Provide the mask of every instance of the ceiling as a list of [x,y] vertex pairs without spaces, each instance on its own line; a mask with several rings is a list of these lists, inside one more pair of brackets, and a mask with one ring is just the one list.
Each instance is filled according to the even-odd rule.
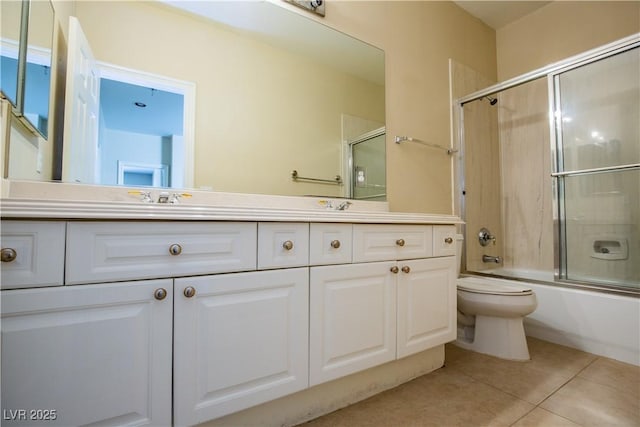
[[[102,78],[100,84],[100,107],[105,127],[109,129],[156,136],[183,135],[183,95],[132,84]],[[140,106],[134,104],[139,102]]]
[[458,1],[453,0],[456,4],[494,29],[497,30],[552,2],[550,1],[472,1],[474,0]]

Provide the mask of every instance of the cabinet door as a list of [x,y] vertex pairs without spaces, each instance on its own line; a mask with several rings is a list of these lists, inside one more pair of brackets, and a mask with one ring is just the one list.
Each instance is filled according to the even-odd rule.
[[13,289],[44,286],[63,286],[65,239],[65,222],[47,221],[2,221],[0,237],[3,255],[2,262],[0,288],[5,289]]
[[309,248],[311,265],[321,265],[344,264],[351,263],[352,257],[352,224],[316,223],[310,224],[310,239]]
[[418,259],[432,256],[433,226],[421,225],[389,224],[382,225],[378,224],[353,224],[353,262],[362,262],[383,261],[403,259]]
[[400,270],[397,276],[398,316],[397,354],[398,359],[456,339],[456,268],[455,257],[445,257],[429,259],[404,261],[398,263]]
[[308,268],[303,268],[176,279],[174,378],[174,422],[178,425],[192,425],[222,416],[308,387]]
[[433,256],[437,257],[446,256],[456,256],[456,228],[452,225],[438,225],[433,227]]
[[286,223],[274,222],[270,223],[262,222],[258,224],[258,269],[267,269],[308,266],[309,262],[309,224],[305,223]]
[[[92,424],[109,425],[169,425],[171,420],[172,284],[171,279],[140,282],[78,286],[71,288],[56,288],[2,291],[2,393],[3,425],[34,425],[38,424],[70,426]],[[167,292],[163,300],[154,299],[154,292],[161,288]],[[29,410],[44,410],[33,413]]]
[[256,223],[246,222],[179,222],[113,222],[69,222],[67,228],[65,284],[76,284],[121,280],[146,279],[255,270],[256,266],[256,242],[257,238]]
[[310,299],[312,303],[310,309],[310,385],[314,385],[372,367],[395,359],[396,333],[396,304],[395,275],[390,272],[391,267],[395,266],[395,262],[381,262],[379,263],[312,267],[310,274]]

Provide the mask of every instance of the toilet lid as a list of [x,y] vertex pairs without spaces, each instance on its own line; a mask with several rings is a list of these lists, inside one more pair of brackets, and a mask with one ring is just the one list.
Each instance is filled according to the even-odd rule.
[[493,280],[475,279],[465,278],[461,280],[458,280],[457,287],[460,290],[478,293],[500,295],[528,295],[532,294],[532,289],[529,287],[514,283],[504,284]]

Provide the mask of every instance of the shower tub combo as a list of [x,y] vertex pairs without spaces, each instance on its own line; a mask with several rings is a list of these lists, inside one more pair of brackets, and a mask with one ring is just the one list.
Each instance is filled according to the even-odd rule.
[[640,33],[616,42],[456,99],[459,140],[456,190],[460,196],[459,211],[465,221],[464,234],[463,273],[517,281],[531,287],[538,299],[538,308],[524,320],[528,335],[631,363],[640,365],[640,132],[637,123],[640,112]]

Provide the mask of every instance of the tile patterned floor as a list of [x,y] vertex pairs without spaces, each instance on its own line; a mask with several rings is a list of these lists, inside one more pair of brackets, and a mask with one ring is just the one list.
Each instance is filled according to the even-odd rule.
[[640,367],[627,364],[532,338],[527,338],[532,360],[527,362],[511,362],[464,350],[450,344],[446,346],[446,367],[360,402],[306,423],[303,427],[422,426],[511,426],[516,427],[551,426],[640,426]]

